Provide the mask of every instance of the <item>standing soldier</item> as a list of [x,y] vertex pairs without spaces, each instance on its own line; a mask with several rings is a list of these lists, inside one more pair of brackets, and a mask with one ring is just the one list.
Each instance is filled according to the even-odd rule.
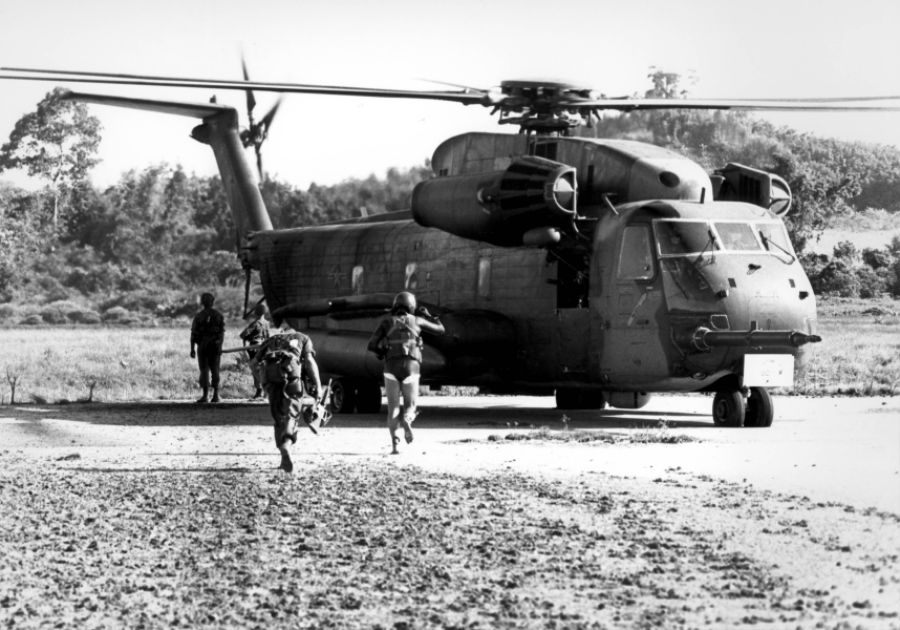
[[[261,302],[254,307],[253,312],[255,319],[243,329],[239,336],[245,346],[261,346],[269,337],[269,326],[266,316],[266,307]],[[256,349],[248,350],[248,358],[251,359],[250,366],[251,371],[255,388],[255,392],[252,398],[255,399],[260,398],[262,394],[262,388],[259,376],[259,371],[253,359],[256,353]]]
[[192,324],[190,342],[190,358],[197,358],[200,373],[199,382],[202,389],[202,397],[195,402],[204,403],[209,402],[209,389],[211,384],[213,392],[211,402],[216,403],[220,401],[218,392],[220,377],[220,360],[225,328],[223,315],[213,307],[215,299],[211,293],[203,293],[200,298],[203,309],[195,315]]
[[297,441],[298,420],[302,417],[312,431],[316,433],[317,413],[324,414],[325,402],[317,399],[323,392],[313,344],[309,337],[301,332],[293,331],[287,323],[283,322],[279,330],[269,337],[255,355],[254,362],[259,365],[262,384],[266,390],[274,423],[275,443],[281,454],[281,468],[288,473],[292,472],[293,466],[290,449]]
[[[411,426],[417,414],[416,408],[422,357],[422,330],[441,335],[445,332],[444,326],[436,317],[432,317],[424,307],[417,308],[415,295],[405,291],[395,296],[390,314],[384,317],[368,342],[368,349],[384,361],[384,378],[388,407],[387,421],[392,445],[392,454],[398,454],[399,439],[396,434],[398,423],[403,426],[405,442],[411,443],[413,439]],[[403,398],[403,414],[399,414],[401,393]]]

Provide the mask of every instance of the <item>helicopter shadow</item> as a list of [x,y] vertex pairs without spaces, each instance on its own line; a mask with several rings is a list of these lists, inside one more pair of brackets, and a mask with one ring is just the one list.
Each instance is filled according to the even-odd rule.
[[[640,429],[659,428],[663,422],[668,428],[715,428],[709,415],[704,413],[643,411],[639,410],[567,410],[540,408],[500,407],[462,408],[449,405],[438,407],[420,407],[420,414],[414,423],[418,429],[458,428],[491,430],[548,426],[567,426],[571,429]],[[382,414],[336,414],[329,427],[365,428],[385,424],[386,407],[382,407]]]
[[[484,406],[455,406],[449,400],[447,404],[422,406],[415,427],[423,429],[455,428],[495,430],[500,429],[566,425],[571,429],[639,429],[658,428],[663,424],[670,428],[716,428],[708,414],[702,413],[610,409],[598,410],[565,410],[504,405],[500,406],[486,402]],[[137,426],[146,427],[272,426],[268,404],[257,402],[226,402],[214,404],[199,404],[188,402],[151,401],[136,403],[90,403],[63,405],[20,405],[8,409],[6,416],[24,423],[38,425],[45,420],[81,422],[94,425]],[[376,414],[335,414],[328,428],[376,428],[386,426],[386,405]]]

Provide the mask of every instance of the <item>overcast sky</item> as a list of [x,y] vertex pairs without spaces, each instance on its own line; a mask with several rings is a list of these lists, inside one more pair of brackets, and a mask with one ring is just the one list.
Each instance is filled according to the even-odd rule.
[[[797,0],[730,2],[719,0],[636,0],[631,2],[596,0],[511,1],[501,0],[381,0],[136,0],[0,0],[0,65],[231,79],[240,79],[240,52],[243,48],[252,78],[259,80],[441,90],[426,79],[488,88],[511,78],[546,78],[578,83],[611,96],[644,92],[649,66],[696,77],[691,97],[772,97],[900,95],[900,3],[895,0]],[[267,170],[277,178],[305,188],[311,182],[325,184],[422,163],[444,138],[467,131],[496,129],[487,109],[452,103],[289,95],[280,110],[264,152]],[[91,106],[104,125],[101,161],[92,178],[99,186],[115,182],[123,171],[161,162],[178,163],[202,176],[216,172],[211,150],[187,137],[194,121],[154,113]],[[900,146],[900,113],[856,114],[794,113],[769,116],[777,123],[827,136]],[[5,141],[16,120],[32,109],[53,86],[39,83],[1,82],[0,136]],[[94,91],[200,102],[208,101],[211,91],[152,88],[99,87]],[[243,94],[219,92],[217,100],[243,108]],[[276,96],[257,93],[257,116],[263,115]]]

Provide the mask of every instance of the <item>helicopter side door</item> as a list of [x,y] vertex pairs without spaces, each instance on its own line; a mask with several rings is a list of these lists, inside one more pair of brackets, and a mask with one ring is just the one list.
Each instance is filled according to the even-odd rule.
[[625,389],[665,378],[668,372],[665,344],[665,308],[660,279],[655,259],[651,226],[647,223],[633,223],[622,228],[612,265],[605,267],[604,285],[607,289],[602,296],[603,310],[606,317],[601,365],[601,376],[606,383]]
[[590,345],[587,341],[590,337],[589,278],[590,254],[585,251],[555,252],[557,274],[555,279],[557,324],[556,329],[558,336],[556,345],[559,349],[559,379],[565,381],[587,380],[589,365]]

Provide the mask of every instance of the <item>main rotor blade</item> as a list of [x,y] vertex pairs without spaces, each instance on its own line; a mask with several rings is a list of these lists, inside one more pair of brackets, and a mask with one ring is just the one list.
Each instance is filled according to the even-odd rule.
[[[425,91],[286,83],[201,79],[129,74],[19,68],[0,68],[0,79],[89,83],[239,90],[255,90],[271,92],[390,98],[401,98],[450,101],[470,105],[495,106],[502,110],[520,111],[533,106],[533,99],[516,95],[492,97],[489,91],[466,88],[461,91]],[[627,111],[677,109],[767,111],[900,111],[900,105],[871,105],[859,104],[867,102],[900,100],[900,96],[868,96],[840,98],[780,99],[669,99],[639,98],[583,98],[562,96],[543,103],[542,108],[562,111],[582,109]]]
[[812,99],[806,100],[765,100],[743,99],[657,99],[637,98],[615,99],[593,99],[565,101],[558,104],[559,109],[576,109],[581,108],[599,110],[611,110],[624,111],[682,109],[709,110],[768,111],[900,111],[900,105],[862,105],[853,103],[869,100],[877,101],[900,100],[900,97],[859,97],[854,99],[845,101]]
[[68,71],[20,68],[0,68],[0,72],[14,74],[0,74],[0,79],[42,81],[57,81],[83,83],[98,83],[105,84],[240,90],[252,89],[260,91],[286,93],[306,93],[311,94],[440,100],[470,104],[491,105],[487,91],[480,93],[461,91],[424,91],[355,87],[248,81],[216,80],[94,72]]

